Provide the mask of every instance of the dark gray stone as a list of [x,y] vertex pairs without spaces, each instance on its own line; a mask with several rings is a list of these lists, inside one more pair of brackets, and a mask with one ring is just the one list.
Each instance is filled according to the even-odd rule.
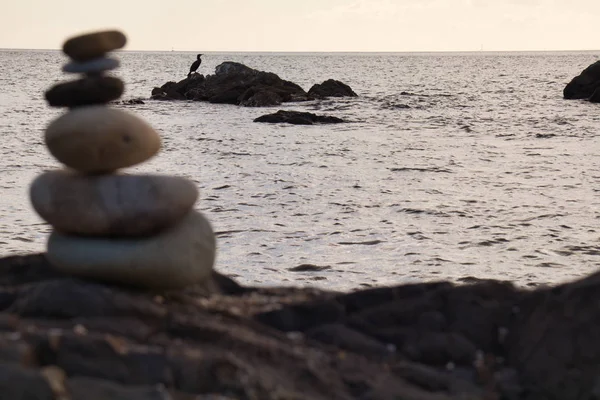
[[124,90],[124,82],[117,78],[106,76],[91,76],[83,79],[61,83],[54,86],[44,94],[50,106],[57,107],[74,107],[98,104],[105,104],[119,98],[122,94]]
[[299,125],[328,124],[343,123],[346,122],[339,117],[317,115],[312,113],[307,112],[291,111],[280,110],[275,113],[261,116],[255,119],[254,122],[273,123],[285,123]]
[[0,364],[0,399],[13,400],[54,400],[54,395],[46,380],[42,377],[38,371],[25,369],[14,365]]

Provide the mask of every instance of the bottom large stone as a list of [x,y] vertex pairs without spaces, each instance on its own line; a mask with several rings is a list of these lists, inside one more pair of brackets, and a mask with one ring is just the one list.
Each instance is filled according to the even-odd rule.
[[58,270],[76,276],[152,289],[175,289],[203,282],[209,277],[215,260],[216,248],[215,236],[208,220],[199,212],[191,211],[176,225],[153,237],[138,239],[117,239],[80,237],[53,232],[49,238],[47,254],[48,259]]

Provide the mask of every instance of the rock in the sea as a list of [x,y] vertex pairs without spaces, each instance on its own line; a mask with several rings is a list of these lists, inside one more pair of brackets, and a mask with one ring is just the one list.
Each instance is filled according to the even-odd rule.
[[359,96],[347,85],[337,80],[330,79],[325,81],[321,84],[316,84],[311,87],[308,92],[308,95],[314,97],[318,98],[335,97],[355,97]]
[[591,97],[596,90],[596,89],[600,87],[600,61],[597,61],[589,66],[581,72],[581,74],[572,79],[566,86],[563,91],[563,95],[565,99],[587,99]]
[[219,65],[215,68],[215,76],[240,75],[255,75],[260,72],[240,63],[228,61],[223,63]]
[[45,134],[46,144],[51,154],[57,159],[69,167],[87,173],[95,173],[108,172],[145,162],[160,150],[160,138],[158,134],[151,126],[141,119],[127,112],[102,106],[87,106],[73,109],[52,122],[48,127]]
[[600,85],[592,94],[589,98],[588,101],[592,103],[600,103]]
[[44,94],[50,106],[57,107],[75,107],[87,105],[104,104],[117,99],[121,96],[124,90],[124,82],[117,78],[108,76],[92,76],[83,79],[61,83],[54,86]]
[[198,196],[196,185],[188,179],[181,177],[161,175],[85,175],[69,170],[55,170],[43,173],[34,180],[30,188],[30,196],[32,204],[37,213],[57,230],[69,234],[119,237],[124,236],[142,236],[154,234],[176,223],[191,210]]
[[140,98],[134,98],[130,99],[118,101],[113,102],[113,104],[124,105],[141,105],[145,104],[144,100]]
[[155,236],[136,239],[123,239],[93,238],[64,235],[54,231],[49,237],[47,258],[59,271],[79,277],[124,284],[149,289],[176,289],[200,283],[210,278],[215,258],[216,250],[215,236],[208,220],[199,212],[191,211],[177,224]]
[[113,58],[104,57],[82,62],[71,62],[66,64],[62,67],[63,72],[72,73],[101,74],[100,73],[118,68],[120,64],[118,60]]
[[126,43],[126,38],[124,34],[118,31],[112,30],[91,33],[74,37],[67,40],[62,47],[65,54],[74,60],[79,61],[85,61],[100,57],[107,53],[124,47]]
[[344,123],[344,120],[333,116],[322,116],[307,112],[279,110],[275,113],[261,116],[255,119],[254,122],[275,123],[286,123],[298,125],[329,124],[338,123]]
[[268,106],[277,105],[283,102],[300,101],[305,101],[309,99],[307,93],[297,84],[282,79],[273,73],[256,70],[239,63],[227,61],[217,66],[214,75],[206,75],[193,74],[179,82],[168,82],[160,88],[154,88],[152,92],[152,98],[159,100],[184,100],[207,101],[212,103],[241,105],[248,106]]
[[256,90],[251,88],[244,93],[238,97],[239,105],[249,107],[256,107],[275,106],[281,104],[282,100],[281,96],[274,92],[267,90]]

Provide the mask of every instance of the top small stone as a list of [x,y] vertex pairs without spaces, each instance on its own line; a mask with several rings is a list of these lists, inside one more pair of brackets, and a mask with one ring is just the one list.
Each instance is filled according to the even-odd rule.
[[125,46],[127,40],[124,34],[118,31],[111,30],[92,33],[78,36],[70,38],[64,43],[63,48],[64,53],[72,59],[81,62],[101,57],[107,53],[121,48]]

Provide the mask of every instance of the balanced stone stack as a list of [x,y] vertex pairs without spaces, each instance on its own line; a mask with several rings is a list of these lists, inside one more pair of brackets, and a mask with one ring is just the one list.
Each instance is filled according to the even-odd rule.
[[127,40],[119,31],[105,31],[71,38],[64,43],[63,52],[73,60],[63,67],[64,72],[85,74],[81,79],[58,84],[45,93],[50,106],[69,108],[68,112],[51,122],[45,133],[45,143],[51,154],[68,168],[45,172],[36,178],[30,188],[31,202],[37,213],[53,227],[48,243],[47,258],[57,269],[76,276],[152,289],[174,289],[202,282],[210,276],[215,257],[215,236],[207,219],[193,208],[199,194],[194,183],[182,177],[159,175],[127,175],[117,170],[144,162],[160,151],[160,136],[149,124],[128,112],[108,107],[107,103],[120,98],[124,88],[122,80],[104,73],[119,66],[118,59],[105,56],[110,52],[122,48]]

